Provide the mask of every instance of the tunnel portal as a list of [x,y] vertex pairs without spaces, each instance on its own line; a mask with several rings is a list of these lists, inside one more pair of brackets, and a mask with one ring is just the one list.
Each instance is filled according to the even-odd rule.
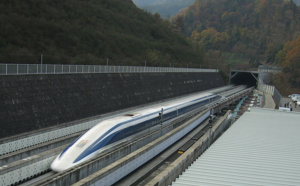
[[230,74],[229,84],[238,85],[247,85],[249,87],[253,87],[253,86],[257,87],[259,76],[259,72],[257,71],[231,71]]

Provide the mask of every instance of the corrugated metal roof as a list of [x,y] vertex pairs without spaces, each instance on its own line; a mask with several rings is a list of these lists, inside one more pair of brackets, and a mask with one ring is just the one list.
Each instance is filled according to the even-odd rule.
[[178,178],[173,183],[174,186],[181,185],[193,185],[197,186],[202,185],[265,185],[300,185],[300,113],[286,112],[271,110],[252,108],[250,112],[246,112],[201,156]]

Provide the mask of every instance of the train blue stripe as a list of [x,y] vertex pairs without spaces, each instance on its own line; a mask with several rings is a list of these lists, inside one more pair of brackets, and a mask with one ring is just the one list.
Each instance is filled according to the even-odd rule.
[[[108,144],[111,139],[115,136],[118,131],[108,136],[107,135],[119,127],[129,123],[135,122],[135,121],[144,119],[144,118],[152,116],[149,120],[142,122],[143,123],[146,123],[154,119],[158,116],[159,111],[156,111],[142,116],[123,122],[122,122],[116,125],[110,129],[101,136],[91,145],[82,153],[75,159],[74,163],[75,163],[81,160],[92,153],[96,152],[97,151]],[[175,109],[174,113],[175,112],[181,109],[185,114],[184,109],[186,110],[193,106],[193,105],[202,103],[203,102],[207,101],[212,98],[216,98],[218,96],[212,95],[208,95],[210,96],[207,96],[195,99],[188,102],[177,105],[164,110],[164,112],[167,112],[173,109]],[[172,119],[176,116],[168,118],[168,120]],[[125,139],[127,137],[131,135],[129,135],[128,136],[124,136]],[[61,157],[62,155],[65,151],[60,155]],[[71,147],[74,143],[70,145]],[[142,123],[137,124],[136,126],[140,124]],[[165,113],[168,114],[170,113]]]
[[[102,139],[109,133],[113,130],[120,126],[124,124],[128,124],[126,123],[131,122],[138,120],[138,119],[142,119],[146,117],[149,117],[150,115],[157,114],[160,112],[158,111],[159,112],[150,113],[146,115],[142,116],[138,118],[133,119],[129,121],[123,122],[119,124],[113,128],[108,131],[99,138],[98,138],[96,142],[91,145],[97,144],[101,139]],[[181,105],[187,104],[189,103],[198,101],[208,97],[212,97],[212,95],[208,95],[210,96],[207,96],[195,99],[196,100],[192,100],[189,102],[180,104],[176,106],[175,105],[175,109],[177,107],[183,106]],[[67,150],[68,149],[80,138],[77,138],[76,140],[63,150],[63,151],[60,155],[59,157],[61,157]],[[174,107],[164,110],[167,111],[171,109],[174,109]]]

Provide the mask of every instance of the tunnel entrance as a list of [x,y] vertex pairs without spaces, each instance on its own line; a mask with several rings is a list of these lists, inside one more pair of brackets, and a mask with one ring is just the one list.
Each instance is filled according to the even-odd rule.
[[231,71],[230,74],[229,84],[238,85],[247,85],[249,87],[253,87],[253,86],[257,87],[257,83],[259,78],[259,72],[255,71]]

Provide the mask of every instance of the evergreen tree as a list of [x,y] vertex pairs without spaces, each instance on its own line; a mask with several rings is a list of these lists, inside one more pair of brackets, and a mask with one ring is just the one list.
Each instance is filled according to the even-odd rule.
[[174,22],[174,30],[177,32],[183,33],[184,31],[184,19],[182,15],[181,16],[177,16]]

